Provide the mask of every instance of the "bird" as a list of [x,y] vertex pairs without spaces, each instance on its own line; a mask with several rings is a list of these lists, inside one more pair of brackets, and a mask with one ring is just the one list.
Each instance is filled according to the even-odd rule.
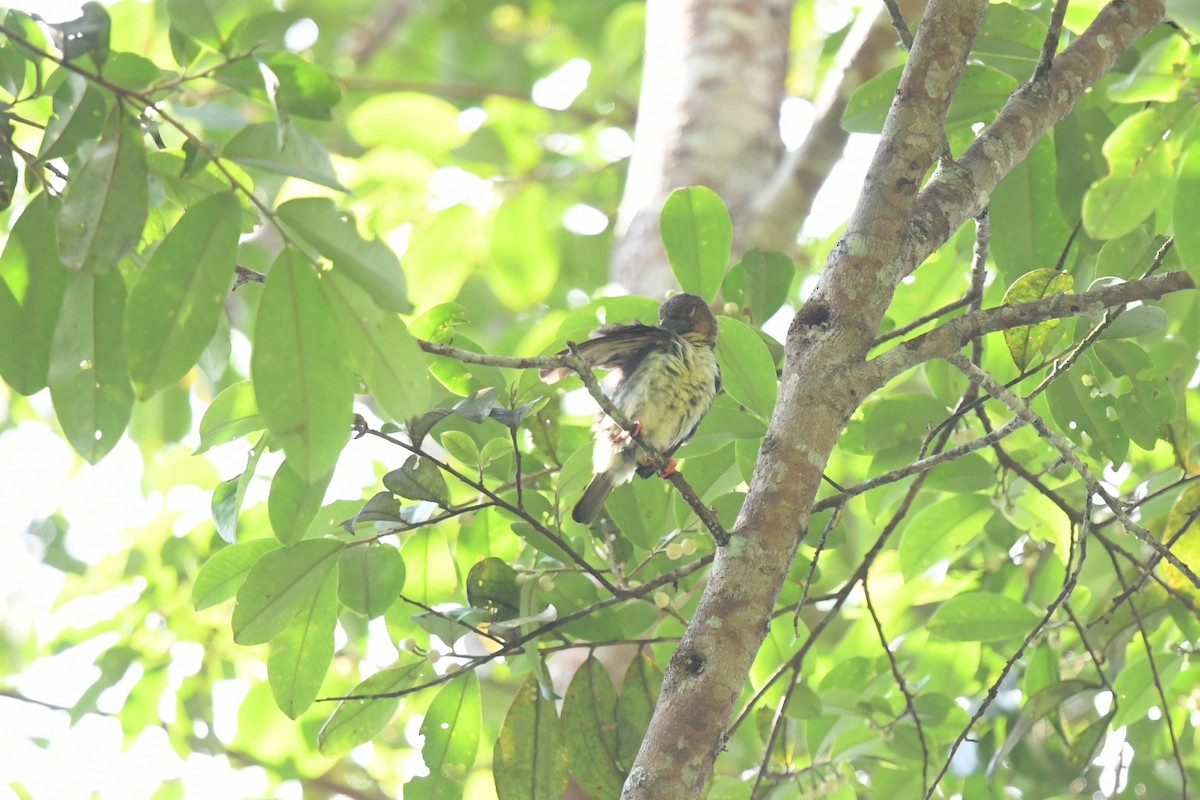
[[[617,375],[616,384],[604,392],[616,407],[633,425],[633,436],[600,411],[594,424],[593,477],[572,511],[572,519],[584,525],[592,523],[615,487],[631,481],[635,473],[646,478],[657,470],[652,463],[641,463],[634,437],[640,435],[669,460],[662,477],[667,477],[676,469],[672,454],[693,435],[721,389],[721,376],[716,357],[718,323],[707,303],[697,295],[682,292],[669,298],[659,308],[659,325],[633,324],[606,324],[594,330],[588,340],[576,346],[576,351],[590,367],[613,370]],[[569,373],[570,369],[559,367],[540,371],[541,379],[552,384]]]

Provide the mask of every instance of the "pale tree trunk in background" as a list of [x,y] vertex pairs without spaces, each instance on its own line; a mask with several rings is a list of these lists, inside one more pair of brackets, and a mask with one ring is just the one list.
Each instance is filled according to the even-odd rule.
[[670,191],[681,186],[704,185],[716,191],[733,210],[742,205],[770,179],[784,149],[779,134],[779,112],[784,93],[793,0],[650,0],[648,4],[645,63],[633,154],[616,228],[618,238],[610,264],[610,278],[629,292],[656,297],[675,285],[657,229],[659,212]]
[[[799,148],[785,152],[779,132],[779,109],[785,97],[793,0],[750,3],[731,0],[650,0],[647,11],[647,42],[634,152],[616,226],[617,240],[610,263],[611,280],[629,292],[657,297],[676,286],[657,229],[662,204],[673,189],[700,184],[717,191],[729,208],[735,224],[734,260],[751,247],[789,252],[817,194],[843,152],[849,135],[839,126],[847,101],[860,85],[900,61],[897,37],[886,14],[863,12],[850,31],[814,103],[815,116],[811,130]],[[899,7],[908,18],[917,18],[925,0],[900,0]]]

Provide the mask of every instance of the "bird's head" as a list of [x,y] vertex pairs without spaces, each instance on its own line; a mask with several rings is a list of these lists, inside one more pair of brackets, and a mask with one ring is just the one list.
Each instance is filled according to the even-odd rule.
[[700,338],[711,347],[715,347],[717,338],[717,321],[707,303],[701,298],[693,294],[681,293],[670,298],[660,306],[659,313],[661,326],[681,336],[691,334]]

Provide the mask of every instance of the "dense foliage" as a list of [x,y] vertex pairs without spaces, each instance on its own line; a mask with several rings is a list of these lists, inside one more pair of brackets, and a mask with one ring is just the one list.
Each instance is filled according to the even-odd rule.
[[[130,743],[160,724],[178,753],[215,753],[267,770],[269,787],[299,779],[307,796],[354,796],[560,798],[572,779],[594,798],[616,798],[646,729],[673,646],[696,607],[716,544],[691,503],[668,482],[647,479],[618,489],[594,530],[572,522],[567,512],[590,475],[592,409],[578,379],[548,387],[532,368],[603,322],[655,319],[657,299],[603,296],[615,212],[632,137],[645,19],[641,3],[428,3],[125,0],[56,26],[10,11],[0,27],[1,185],[8,235],[0,262],[0,365],[8,411],[0,435],[48,424],[90,465],[134,443],[153,519],[120,535],[121,551],[81,561],[76,519],[64,512],[28,524],[43,563],[65,574],[61,602],[134,586],[114,614],[46,636],[13,624],[2,631],[10,695],[54,654],[91,647],[97,675],[80,697],[43,698],[83,715],[113,713]],[[1029,401],[1051,432],[1030,424],[923,470],[911,464],[1003,428],[1014,411],[977,393],[953,365],[931,360],[867,400],[847,429],[716,769],[711,797],[920,797],[942,771],[938,796],[1085,797],[1098,790],[1164,798],[1200,784],[1197,586],[1152,545],[1167,541],[1177,559],[1200,570],[1194,412],[1200,312],[1195,291],[1114,314],[1021,327],[977,342],[977,364]],[[977,231],[964,229],[899,289],[876,353],[968,307],[1021,302],[1183,268],[1200,278],[1196,58],[1185,34],[1161,25],[1003,181],[991,204],[988,273],[970,268]],[[732,252],[730,215],[713,192],[680,190],[663,209],[662,233],[680,286],[723,305],[718,353],[726,390],[680,458],[687,483],[728,530],[743,501],[776,400],[782,331],[833,242],[807,241],[793,253]],[[1051,9],[993,3],[949,120],[948,146],[958,154],[1035,68]],[[853,9],[828,34],[814,23],[818,3],[797,4],[795,86],[809,94],[828,70]],[[847,130],[878,133],[899,81],[899,67],[862,86],[843,117]],[[240,689],[236,726],[214,725],[231,683]],[[1096,6],[1072,3],[1066,26],[1082,31]],[[211,495],[211,517],[195,518],[195,487]]]

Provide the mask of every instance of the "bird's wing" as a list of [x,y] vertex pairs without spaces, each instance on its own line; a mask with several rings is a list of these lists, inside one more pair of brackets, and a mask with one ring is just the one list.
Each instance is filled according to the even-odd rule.
[[[576,346],[579,353],[590,367],[619,370],[626,375],[632,372],[648,352],[657,349],[666,349],[678,346],[679,338],[676,334],[661,327],[635,323],[631,324],[610,324],[598,328],[590,339]],[[571,372],[567,368],[544,369],[539,374],[543,381],[554,383]]]

